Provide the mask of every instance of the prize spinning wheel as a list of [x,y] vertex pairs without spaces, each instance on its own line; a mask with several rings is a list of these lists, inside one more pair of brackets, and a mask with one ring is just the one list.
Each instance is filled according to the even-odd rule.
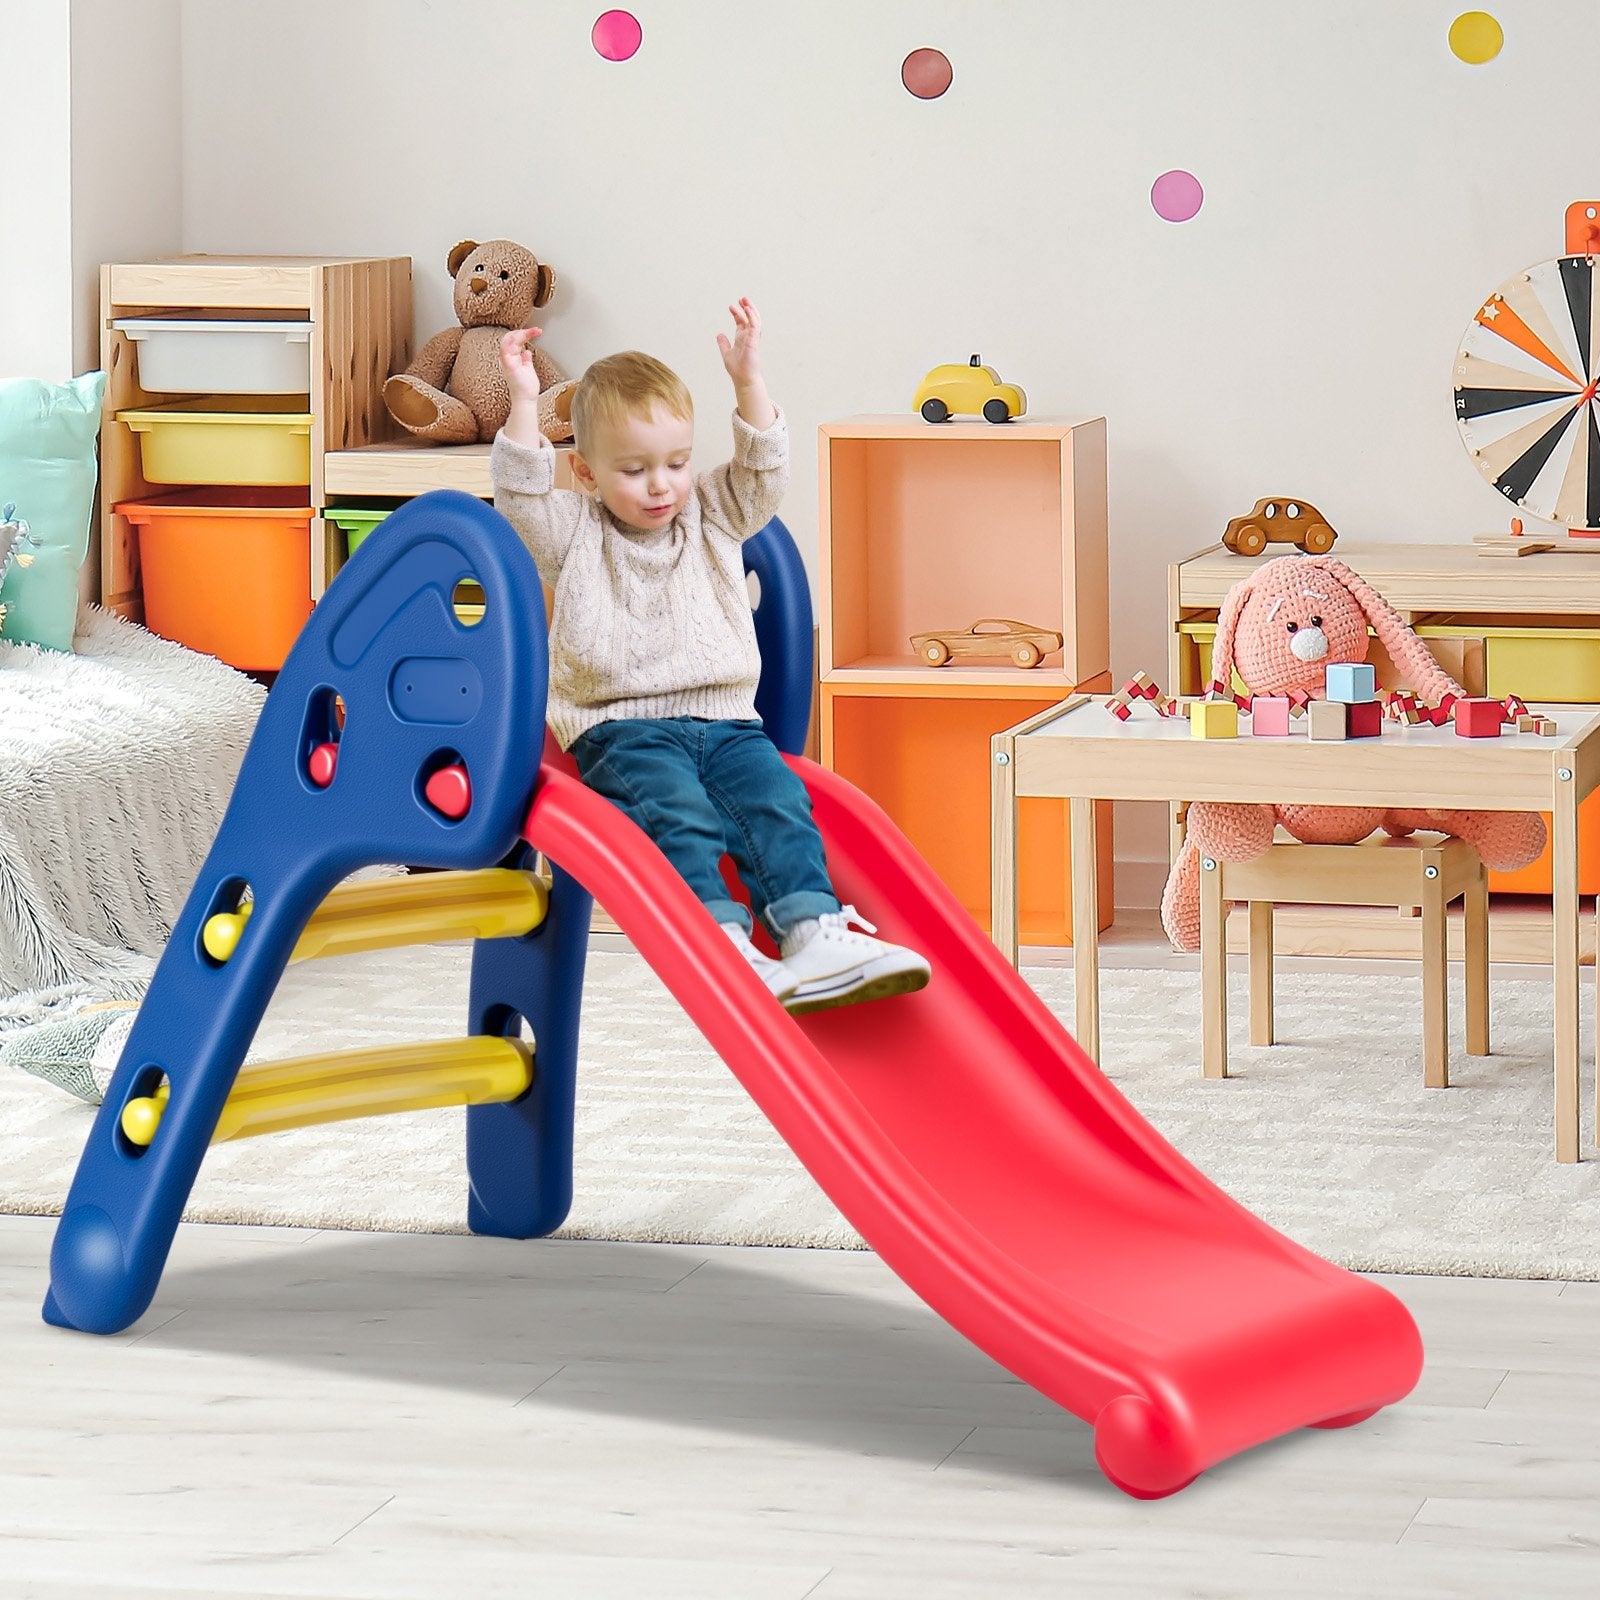
[[1483,303],[1464,336],[1454,367],[1456,415],[1463,439],[1485,480],[1515,505],[1535,517],[1566,524],[1574,533],[1600,534],[1600,404],[1596,398],[1600,359],[1600,263],[1593,254],[1570,254],[1534,266],[1511,277]]

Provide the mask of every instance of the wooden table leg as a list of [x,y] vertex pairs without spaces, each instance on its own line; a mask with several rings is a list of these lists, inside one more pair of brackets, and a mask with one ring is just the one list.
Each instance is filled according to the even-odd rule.
[[1275,1044],[1274,999],[1274,904],[1270,901],[1251,901],[1248,908],[1250,1044],[1257,1046],[1269,1046]]
[[1074,798],[1070,800],[1070,860],[1072,880],[1072,928],[1077,1042],[1092,1059],[1099,1060],[1097,831],[1094,800]]
[[1466,1050],[1469,1055],[1485,1056],[1491,1053],[1489,1021],[1489,911],[1486,873],[1481,869],[1463,897],[1466,1012]]
[[1448,1087],[1448,945],[1442,870],[1436,852],[1425,852],[1421,893],[1421,943],[1424,1079],[1426,1088]]
[[1556,1160],[1573,1163],[1579,1159],[1580,1135],[1579,1081],[1579,952],[1576,797],[1576,778],[1570,765],[1559,767],[1552,794],[1552,889],[1554,1025],[1554,1109]]
[[1226,903],[1223,898],[1221,863],[1202,857],[1200,864],[1201,961],[1202,975],[1202,1071],[1206,1078],[1227,1078],[1227,962]]
[[998,734],[991,741],[991,938],[1012,966],[1019,964],[1017,843],[1018,821],[1015,739]]

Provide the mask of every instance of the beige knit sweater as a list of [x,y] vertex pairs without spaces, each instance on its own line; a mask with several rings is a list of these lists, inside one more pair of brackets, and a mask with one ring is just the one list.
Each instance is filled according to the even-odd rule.
[[586,729],[612,719],[691,716],[719,719],[752,718],[760,661],[739,545],[773,517],[788,480],[788,440],[782,413],[765,431],[755,431],[735,413],[733,461],[698,477],[686,506],[667,528],[648,532],[626,529],[589,495],[553,488],[555,452],[546,440],[534,449],[497,434],[490,457],[496,505],[529,547],[543,580],[553,589],[547,722],[564,750]]

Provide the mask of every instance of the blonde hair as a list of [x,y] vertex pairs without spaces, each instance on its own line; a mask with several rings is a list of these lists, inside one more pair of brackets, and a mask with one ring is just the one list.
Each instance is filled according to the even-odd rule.
[[614,426],[629,416],[648,416],[658,403],[669,415],[693,422],[693,401],[683,381],[667,366],[655,358],[638,351],[626,351],[592,362],[584,373],[572,398],[571,417],[575,444],[581,452],[599,426]]

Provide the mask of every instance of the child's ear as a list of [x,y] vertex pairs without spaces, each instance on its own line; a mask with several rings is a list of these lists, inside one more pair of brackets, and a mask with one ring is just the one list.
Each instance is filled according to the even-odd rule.
[[583,456],[574,448],[571,459],[571,468],[574,479],[583,492],[594,493],[597,487],[597,481],[591,468]]

